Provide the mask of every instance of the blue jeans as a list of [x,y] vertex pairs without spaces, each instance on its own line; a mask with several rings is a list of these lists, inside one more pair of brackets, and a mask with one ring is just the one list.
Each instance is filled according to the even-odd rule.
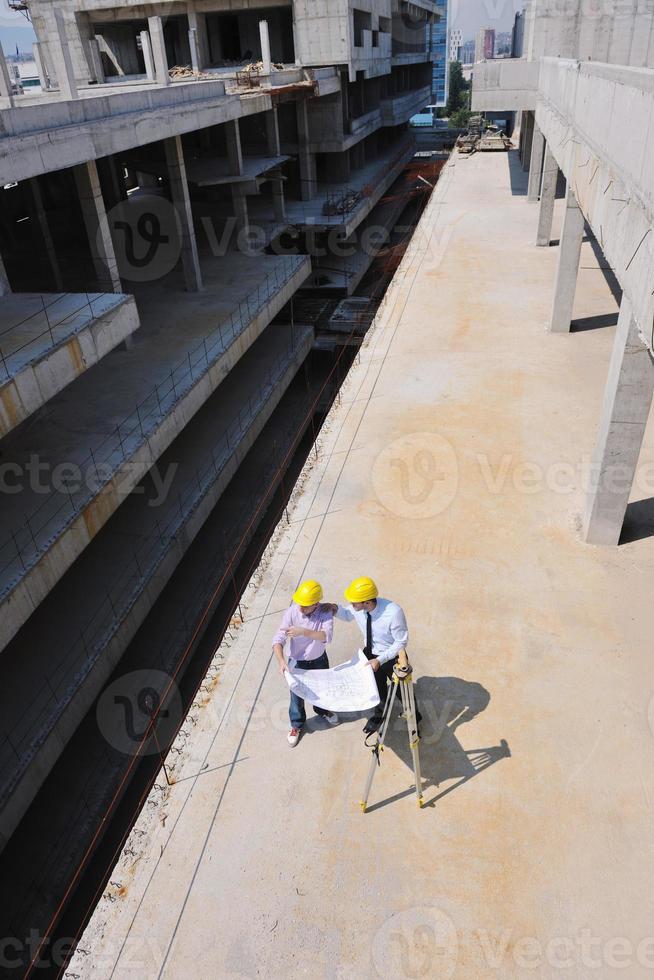
[[[306,721],[305,702],[292,691],[290,697],[289,716],[291,727],[299,729],[302,728]],[[299,670],[324,669],[329,669],[329,664],[326,652],[321,656],[311,661],[297,661],[294,669]],[[331,713],[321,708],[314,707],[315,713],[319,716],[324,716]]]

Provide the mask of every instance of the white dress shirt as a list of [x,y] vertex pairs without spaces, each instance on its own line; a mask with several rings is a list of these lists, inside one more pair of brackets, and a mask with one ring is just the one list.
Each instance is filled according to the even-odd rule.
[[[375,609],[371,613],[373,656],[379,659],[380,663],[385,663],[395,658],[401,649],[406,647],[408,640],[408,629],[404,612],[399,605],[389,600],[377,598]],[[335,615],[337,619],[344,621],[356,621],[362,633],[364,647],[367,637],[367,614],[365,610],[357,611],[350,605],[344,607],[339,606]]]

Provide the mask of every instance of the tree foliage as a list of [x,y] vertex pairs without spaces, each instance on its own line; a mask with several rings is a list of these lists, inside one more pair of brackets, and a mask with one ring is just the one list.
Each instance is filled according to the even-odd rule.
[[447,116],[451,117],[463,110],[469,111],[470,107],[470,84],[464,79],[462,66],[460,62],[453,62],[450,64],[449,77],[449,94],[446,109]]

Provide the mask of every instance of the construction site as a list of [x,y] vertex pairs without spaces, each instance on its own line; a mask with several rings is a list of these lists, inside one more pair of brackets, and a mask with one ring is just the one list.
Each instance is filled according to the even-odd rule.
[[[94,0],[28,0],[42,91],[16,95],[0,58],[1,277],[0,632],[3,660],[0,807],[0,976],[87,978],[398,978],[649,977],[654,970],[650,796],[654,791],[654,710],[647,583],[654,572],[654,428],[649,419],[654,383],[654,170],[654,15],[638,0],[589,11],[582,0],[526,2],[524,56],[473,66],[471,127],[452,152],[418,151],[409,120],[430,101],[432,0],[258,2],[211,0],[104,6]],[[401,718],[390,694],[383,728],[364,742],[364,711],[308,719],[293,742],[288,735],[289,692],[271,641],[300,583],[316,580],[328,610],[358,576],[369,576],[406,614],[410,665]],[[341,666],[374,642],[336,615],[328,663]],[[511,118],[508,137],[483,116]]]

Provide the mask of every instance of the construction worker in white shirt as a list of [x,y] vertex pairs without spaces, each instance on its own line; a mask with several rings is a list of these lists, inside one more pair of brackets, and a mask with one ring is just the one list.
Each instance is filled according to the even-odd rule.
[[[387,695],[388,683],[391,679],[399,651],[406,648],[408,641],[408,629],[404,612],[398,604],[380,597],[375,583],[370,577],[361,577],[352,581],[344,593],[349,605],[344,607],[333,604],[328,604],[336,618],[343,621],[356,621],[361,631],[365,644],[363,651],[375,676],[380,699],[380,703],[364,728],[366,735],[379,730]],[[420,723],[421,715],[416,703],[416,720]],[[399,687],[395,694],[399,699]]]

